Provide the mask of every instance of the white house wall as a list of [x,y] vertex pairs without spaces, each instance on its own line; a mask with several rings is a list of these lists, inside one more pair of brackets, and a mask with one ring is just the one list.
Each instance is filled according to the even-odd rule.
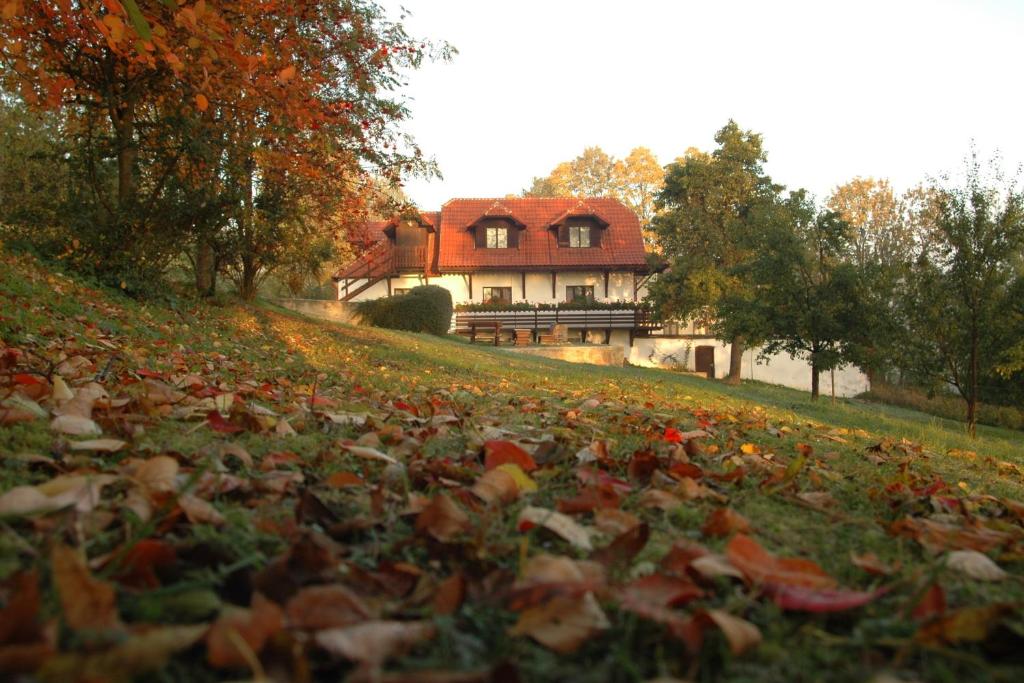
[[[633,274],[629,272],[614,272],[609,275],[608,297],[604,295],[604,272],[560,272],[556,274],[555,296],[552,297],[551,272],[526,272],[526,298],[523,294],[521,271],[474,272],[472,279],[472,298],[469,294],[469,276],[462,274],[449,274],[429,277],[429,284],[441,286],[449,290],[454,304],[473,303],[482,303],[484,287],[511,287],[513,303],[555,304],[565,300],[567,286],[589,285],[594,287],[595,298],[600,301],[633,301]],[[352,301],[363,301],[388,296],[388,286],[384,279],[354,297]],[[392,290],[396,288],[409,288],[427,283],[427,279],[420,275],[403,275],[390,278]],[[357,282],[351,288],[356,287],[361,283]]]
[[[691,339],[644,337],[636,338],[632,347],[628,347],[628,335],[619,340],[614,332],[612,342],[624,346],[627,360],[637,366],[675,368],[695,372],[695,350],[697,346],[715,346],[714,360],[716,376],[720,378],[727,374],[730,360],[731,345],[712,339]],[[803,360],[795,359],[784,353],[774,354],[767,362],[757,360],[758,350],[749,348],[743,355],[741,376],[745,378],[807,391],[811,390],[811,372],[809,363]],[[835,395],[842,397],[854,396],[869,389],[868,377],[856,367],[850,366],[835,371]],[[820,392],[825,395],[832,394],[831,373],[823,372],[820,376]]]

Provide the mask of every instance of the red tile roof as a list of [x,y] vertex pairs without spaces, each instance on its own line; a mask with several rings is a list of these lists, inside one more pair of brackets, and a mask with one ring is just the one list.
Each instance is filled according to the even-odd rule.
[[[526,270],[646,269],[647,261],[638,219],[630,209],[617,200],[608,198],[488,198],[484,199],[452,199],[438,212],[420,213],[421,223],[432,228],[427,237],[427,275],[436,275],[447,272],[466,272],[503,269]],[[477,248],[471,227],[484,218],[507,218],[520,226],[518,247],[504,249]],[[604,227],[599,246],[586,248],[559,247],[556,227],[569,217],[593,216]],[[369,247],[387,239],[386,230],[395,225],[394,220],[367,223],[361,226],[362,246]],[[334,278],[354,277],[367,267],[362,258],[337,273]],[[378,248],[375,253],[376,261],[383,256]]]
[[[438,271],[443,272],[465,272],[486,269],[601,269],[608,268],[643,269],[646,265],[646,257],[639,222],[635,214],[618,200],[606,198],[513,198],[497,199],[452,199],[442,207],[439,235]],[[518,248],[498,249],[477,248],[470,226],[498,206],[526,226],[519,235]],[[606,225],[598,247],[582,248],[558,247],[557,231],[551,227],[569,216],[593,215]]]

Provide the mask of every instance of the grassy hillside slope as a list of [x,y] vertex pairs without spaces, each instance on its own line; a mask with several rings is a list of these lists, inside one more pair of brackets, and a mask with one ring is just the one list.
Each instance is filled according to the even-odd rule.
[[733,388],[653,369],[578,367],[451,340],[319,323],[268,307],[146,306],[54,273],[25,258],[0,253],[0,672],[32,673],[38,680],[132,680],[641,681],[657,678],[744,681],[984,680],[1019,680],[1023,674],[1024,454],[1018,433],[984,427],[972,442],[957,425],[911,411],[845,401],[812,403],[801,393],[755,383]]

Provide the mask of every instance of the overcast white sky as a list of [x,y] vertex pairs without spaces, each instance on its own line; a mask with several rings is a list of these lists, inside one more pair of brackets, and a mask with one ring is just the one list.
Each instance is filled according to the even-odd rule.
[[500,196],[521,191],[530,181],[595,144],[619,158],[637,146],[648,146],[665,165],[691,146],[711,150],[714,132],[732,117],[743,127],[763,134],[772,178],[790,187],[804,186],[822,198],[836,185],[857,176],[888,177],[900,191],[929,175],[959,168],[973,138],[986,157],[999,148],[1009,171],[1024,160],[1021,72],[1024,62],[1024,0],[986,0],[750,2],[641,0],[593,1],[383,0],[395,19],[403,6],[411,12],[404,22],[413,36],[447,40],[460,50],[451,63],[432,64],[410,75],[406,90],[414,116],[407,126],[425,152],[438,160],[444,180],[411,181],[405,189],[424,211],[435,209],[450,198]]

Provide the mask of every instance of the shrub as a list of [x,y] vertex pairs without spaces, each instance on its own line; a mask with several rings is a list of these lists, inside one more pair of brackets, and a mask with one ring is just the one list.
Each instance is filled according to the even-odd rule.
[[372,325],[386,328],[443,335],[447,334],[450,327],[453,310],[452,298],[449,291],[441,287],[433,285],[413,287],[406,295],[383,298],[357,303],[357,311],[363,321]]

